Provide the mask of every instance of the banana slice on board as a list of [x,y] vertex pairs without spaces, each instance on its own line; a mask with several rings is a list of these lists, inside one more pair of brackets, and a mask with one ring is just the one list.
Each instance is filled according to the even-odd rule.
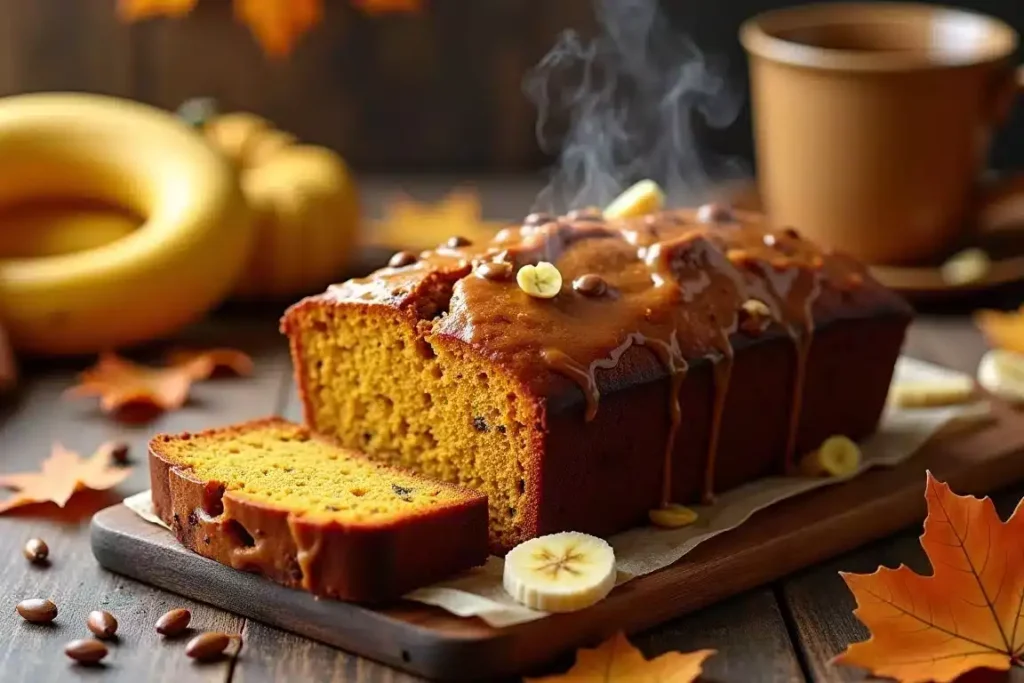
[[846,436],[837,435],[828,438],[822,444],[819,449],[805,456],[800,463],[800,472],[806,476],[843,476],[851,473],[859,467],[862,459],[862,454],[858,445]]
[[989,392],[1006,400],[1016,403],[1024,403],[1024,355],[1009,351],[998,349],[988,351],[984,356],[979,365],[977,376],[979,384]]
[[665,195],[658,184],[650,180],[642,180],[630,187],[613,200],[605,209],[603,213],[606,219],[623,218],[645,215],[660,210],[665,205]]
[[505,590],[517,601],[533,609],[550,612],[568,612],[582,609],[601,601],[613,588],[616,575],[614,551],[608,543],[598,537],[576,532],[562,532],[531,539],[515,547],[505,557],[503,583]]
[[939,407],[967,403],[974,398],[975,389],[973,380],[967,377],[956,377],[946,379],[899,383],[893,386],[891,394],[891,402],[898,407],[907,408]]

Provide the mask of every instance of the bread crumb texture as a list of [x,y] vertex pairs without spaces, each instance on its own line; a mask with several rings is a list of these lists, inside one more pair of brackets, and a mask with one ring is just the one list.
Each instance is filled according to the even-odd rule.
[[533,489],[530,479],[531,432],[536,429],[536,410],[517,379],[458,343],[439,343],[430,336],[430,321],[414,322],[383,307],[345,307],[344,311],[330,305],[308,307],[292,319],[299,342],[311,421],[316,431],[336,437],[345,446],[367,452],[371,457],[488,495],[490,533],[493,546],[511,547],[531,536],[536,520],[526,520],[520,511],[528,509],[524,499]]
[[181,437],[163,437],[157,447],[159,454],[177,466],[189,469],[198,480],[219,482],[234,495],[252,501],[284,508],[302,516],[331,519],[343,523],[381,523],[439,509],[448,505],[464,503],[472,494],[372,462],[359,455],[312,437],[306,428],[281,421],[269,421],[258,428],[222,429]]

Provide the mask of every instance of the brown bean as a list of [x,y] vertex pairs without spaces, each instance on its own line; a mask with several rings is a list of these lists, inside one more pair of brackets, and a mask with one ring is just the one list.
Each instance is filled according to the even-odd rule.
[[446,247],[453,249],[471,245],[473,243],[468,239],[464,237],[456,235],[449,238],[446,243]]
[[199,635],[192,639],[186,646],[186,655],[199,661],[208,661],[221,656],[232,640],[233,638],[227,634],[219,632],[208,632]]
[[116,464],[122,465],[128,463],[129,449],[129,445],[124,442],[115,442],[111,447],[110,454],[111,460]]
[[94,639],[81,639],[72,641],[65,646],[65,654],[69,657],[82,664],[95,664],[99,662],[108,654],[108,648],[101,642]]
[[600,276],[592,273],[580,276],[573,281],[573,286],[576,291],[585,296],[592,297],[601,297],[607,290],[607,282]]
[[524,220],[523,224],[527,226],[536,227],[552,221],[555,219],[551,214],[540,212],[528,214]]
[[110,638],[114,636],[118,628],[118,623],[116,619],[113,615],[105,611],[97,610],[90,613],[87,620],[87,626],[91,632],[99,638],[104,639]]
[[476,274],[480,277],[488,280],[497,281],[508,279],[513,275],[513,268],[511,263],[498,261],[500,262],[489,262],[479,265],[476,269]]
[[158,633],[167,636],[175,636],[180,634],[187,628],[191,618],[191,614],[189,610],[185,609],[174,609],[164,614],[156,623],[156,629]]
[[39,564],[43,563],[47,560],[49,552],[48,545],[41,539],[37,538],[33,538],[28,540],[23,548],[23,555],[31,562]]
[[388,263],[389,267],[396,268],[406,267],[413,264],[418,260],[416,255],[408,251],[398,251],[390,259]]
[[734,214],[728,206],[712,203],[701,206],[698,210],[696,218],[700,223],[715,223],[726,222],[734,220]]
[[54,620],[58,613],[56,605],[51,600],[38,598],[24,600],[17,604],[16,609],[19,614],[27,621],[35,623],[48,623]]

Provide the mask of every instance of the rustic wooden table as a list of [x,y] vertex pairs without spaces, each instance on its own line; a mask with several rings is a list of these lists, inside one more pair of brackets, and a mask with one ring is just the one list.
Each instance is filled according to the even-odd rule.
[[[0,680],[42,682],[98,679],[114,681],[410,681],[416,679],[378,664],[102,570],[90,552],[88,525],[91,514],[127,495],[149,487],[144,444],[157,431],[192,430],[273,413],[299,418],[285,342],[276,330],[279,308],[241,309],[231,307],[183,334],[181,341],[204,346],[229,345],[249,352],[257,363],[253,377],[199,384],[188,406],[144,426],[127,427],[101,416],[92,400],[68,401],[60,396],[87,361],[38,362],[28,365],[20,394],[0,407],[0,473],[35,469],[55,441],[87,453],[108,438],[129,441],[134,469],[130,479],[114,492],[78,494],[64,511],[51,506],[36,506],[0,516],[0,591],[7,606],[0,610]],[[893,567],[903,562],[922,572],[928,568],[917,542],[919,525],[892,537],[633,637],[648,657],[667,651],[715,648],[719,653],[706,664],[706,681],[862,681],[859,671],[830,667],[829,660],[851,642],[866,637],[866,631],[852,615],[854,604],[837,571],[869,572],[881,564]],[[910,331],[908,354],[973,373],[985,344],[964,316],[922,316]],[[191,609],[194,627],[242,634],[245,645],[239,657],[199,666],[183,655],[183,641],[163,642],[153,629],[154,620],[173,606]],[[61,654],[66,641],[87,636],[85,617],[92,609],[107,609],[120,620],[119,637],[104,668],[82,668]],[[50,597],[59,607],[60,617],[48,627],[26,623],[14,612],[14,604],[27,597]],[[51,563],[44,568],[29,564],[21,554],[22,545],[30,537],[42,537],[50,546]],[[1004,516],[1024,493],[1024,486],[1016,485],[994,496]],[[568,657],[547,672],[563,670],[572,659]]]

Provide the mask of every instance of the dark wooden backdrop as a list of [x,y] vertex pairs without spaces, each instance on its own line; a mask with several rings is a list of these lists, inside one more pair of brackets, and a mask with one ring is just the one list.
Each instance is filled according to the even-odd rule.
[[[347,0],[327,0],[326,22],[305,38],[289,61],[277,63],[265,59],[245,28],[233,22],[229,0],[201,0],[195,13],[184,21],[158,20],[125,27],[116,18],[115,0],[0,0],[0,94],[47,90],[82,90],[131,97],[172,109],[190,96],[215,96],[228,108],[242,108],[265,115],[304,138],[337,148],[360,170],[519,171],[549,163],[534,141],[535,110],[521,92],[522,75],[543,56],[564,28],[593,29],[592,0],[426,0],[428,11],[420,16],[366,17],[349,7]],[[731,80],[745,90],[745,60],[735,36],[740,22],[751,14],[798,0],[660,0],[673,25],[691,35],[705,52],[727,61]],[[751,155],[749,111],[744,107],[733,126],[706,136],[704,143],[712,149],[749,160]],[[1024,116],[1019,107],[1012,123],[997,141],[994,163],[997,167],[1024,166]],[[1024,0],[948,0],[1004,18],[1024,30]]]

